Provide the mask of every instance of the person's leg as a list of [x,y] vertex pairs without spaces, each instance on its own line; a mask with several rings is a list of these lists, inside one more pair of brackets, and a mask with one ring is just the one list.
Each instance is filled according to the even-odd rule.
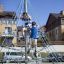
[[31,49],[32,39],[31,37],[29,40],[29,49]]
[[37,50],[37,39],[34,39],[35,50],[36,48]]
[[34,48],[35,48],[34,52],[34,56],[37,57],[38,56],[37,53],[37,39],[34,39]]
[[29,53],[31,48],[32,39],[30,38],[29,37],[28,49],[27,53]]

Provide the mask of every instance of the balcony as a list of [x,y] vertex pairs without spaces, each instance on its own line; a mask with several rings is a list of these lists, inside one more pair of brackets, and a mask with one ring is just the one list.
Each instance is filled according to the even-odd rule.
[[1,33],[1,38],[5,38],[12,39],[14,38],[14,33],[11,33],[5,34],[4,31],[2,35]]

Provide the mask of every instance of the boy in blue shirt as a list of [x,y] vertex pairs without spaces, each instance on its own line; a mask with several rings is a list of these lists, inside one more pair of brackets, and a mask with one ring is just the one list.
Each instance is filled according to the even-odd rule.
[[30,39],[30,43],[29,48],[31,48],[31,44],[34,43],[35,51],[34,55],[36,56],[37,46],[38,33],[38,28],[36,24],[36,22],[32,22],[32,26],[30,30],[31,30]]

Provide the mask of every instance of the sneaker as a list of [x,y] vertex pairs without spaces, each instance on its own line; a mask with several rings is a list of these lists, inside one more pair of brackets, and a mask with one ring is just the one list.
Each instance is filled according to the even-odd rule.
[[37,57],[37,53],[35,49],[34,54],[34,56]]

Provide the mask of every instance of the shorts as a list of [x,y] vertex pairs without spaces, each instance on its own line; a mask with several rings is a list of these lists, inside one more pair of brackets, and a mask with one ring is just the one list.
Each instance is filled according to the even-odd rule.
[[30,45],[34,47],[35,46],[37,46],[37,39],[30,38]]

